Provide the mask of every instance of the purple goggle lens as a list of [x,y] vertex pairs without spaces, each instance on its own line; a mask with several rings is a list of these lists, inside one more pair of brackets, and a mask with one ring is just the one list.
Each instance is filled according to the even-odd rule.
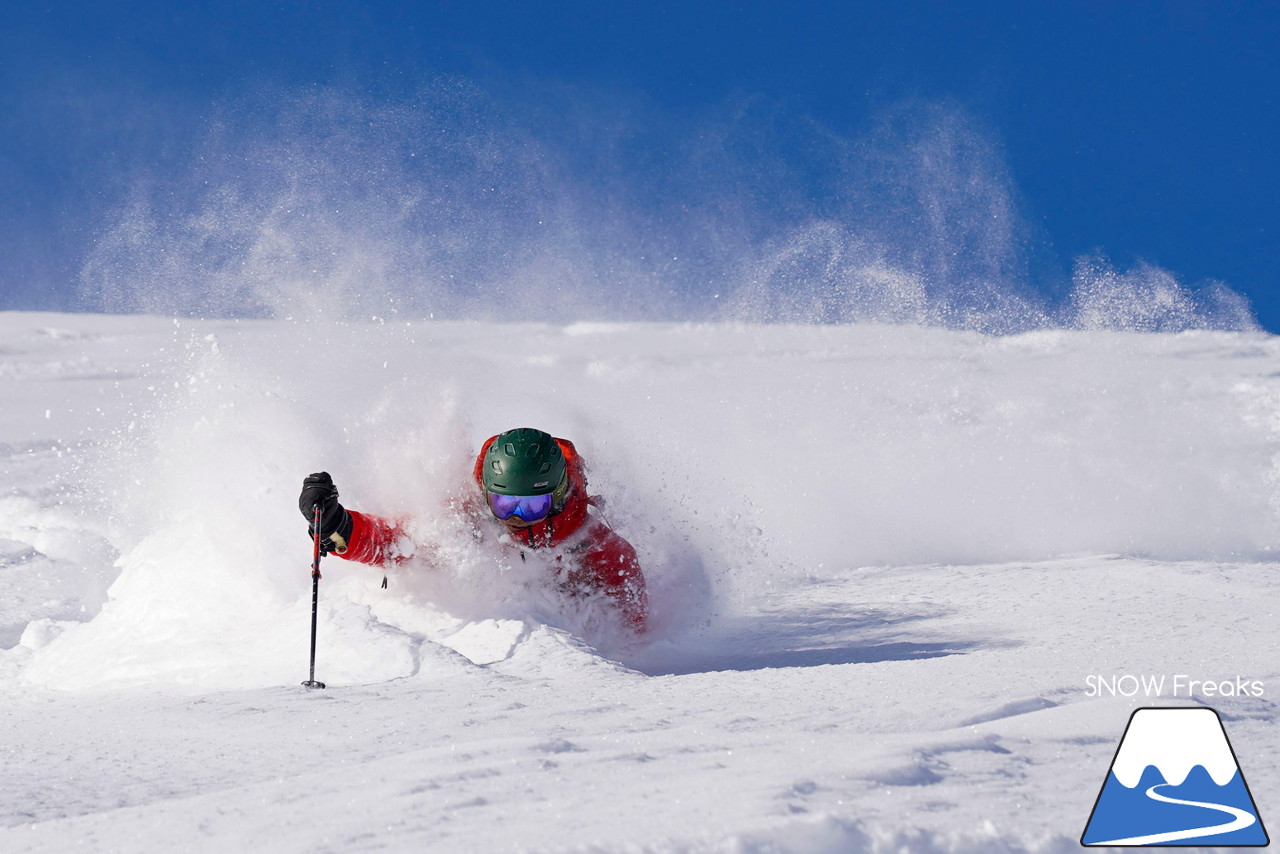
[[504,521],[515,515],[527,522],[536,522],[545,518],[551,511],[554,497],[550,494],[527,496],[506,495],[493,493],[488,493],[488,499],[491,510],[498,519]]

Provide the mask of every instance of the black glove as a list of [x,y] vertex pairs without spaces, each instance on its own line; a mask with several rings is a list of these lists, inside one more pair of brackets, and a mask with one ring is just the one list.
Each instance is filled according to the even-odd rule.
[[[299,500],[299,509],[309,523],[314,523],[314,508],[318,503],[321,508],[321,548],[323,553],[336,552],[345,553],[352,528],[351,516],[338,501],[338,491],[328,472],[318,472],[305,477]],[[309,524],[307,533],[314,538],[315,533],[313,524]]]

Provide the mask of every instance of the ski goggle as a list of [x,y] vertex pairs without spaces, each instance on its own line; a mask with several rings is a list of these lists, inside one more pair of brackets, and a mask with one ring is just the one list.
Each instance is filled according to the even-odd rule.
[[528,496],[506,495],[489,492],[488,497],[489,505],[493,514],[500,520],[505,521],[513,516],[518,516],[526,522],[537,522],[547,517],[552,509],[554,501],[553,493]]

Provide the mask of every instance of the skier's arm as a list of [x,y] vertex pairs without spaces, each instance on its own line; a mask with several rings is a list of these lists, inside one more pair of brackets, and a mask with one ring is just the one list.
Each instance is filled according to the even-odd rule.
[[648,629],[648,608],[647,585],[634,548],[624,539],[612,531],[608,531],[583,557],[583,566],[590,573],[595,584],[615,603],[628,626],[640,635]]
[[345,549],[334,552],[340,557],[361,563],[382,566],[399,562],[404,556],[400,548],[400,542],[403,536],[401,526],[395,521],[355,511],[349,511],[352,522],[349,538]]
[[[402,531],[397,523],[383,518],[347,510],[338,502],[338,491],[327,471],[307,476],[299,500],[299,509],[308,521],[313,521],[315,505],[321,506],[321,548],[324,553],[367,564],[382,565],[399,561],[402,556],[399,547]],[[308,534],[314,537],[313,525],[308,525]]]

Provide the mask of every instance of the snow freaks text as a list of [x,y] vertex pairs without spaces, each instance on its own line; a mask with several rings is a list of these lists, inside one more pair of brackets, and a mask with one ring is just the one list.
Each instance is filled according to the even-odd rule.
[[1085,679],[1087,697],[1111,696],[1132,697],[1140,695],[1147,697],[1204,697],[1249,697],[1260,698],[1265,695],[1265,686],[1262,681],[1239,676],[1229,680],[1215,680],[1197,679],[1185,674],[1163,675],[1138,675],[1130,674],[1114,675],[1090,674]]

